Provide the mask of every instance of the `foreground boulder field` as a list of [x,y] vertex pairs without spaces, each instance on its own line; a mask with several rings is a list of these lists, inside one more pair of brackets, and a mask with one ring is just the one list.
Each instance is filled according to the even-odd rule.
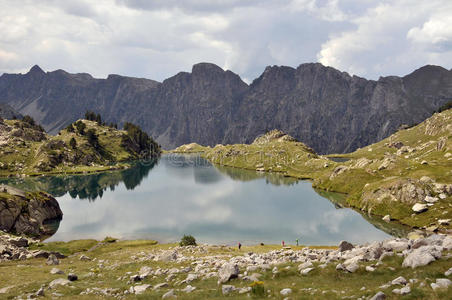
[[[241,250],[227,246],[206,245],[181,247],[172,245],[159,245],[151,241],[74,241],[67,243],[40,244],[35,241],[3,234],[0,238],[2,252],[12,247],[27,254],[0,262],[0,297],[73,297],[84,299],[103,297],[121,299],[134,299],[138,294],[144,297],[192,299],[232,297],[246,299],[251,296],[277,298],[282,297],[316,299],[320,298],[337,299],[396,299],[403,295],[410,295],[414,298],[437,299],[449,299],[452,289],[452,235],[433,235],[414,240],[404,239],[392,239],[364,245],[353,245],[347,242],[341,242],[342,247],[315,248],[290,246],[282,248],[277,246],[244,246]],[[67,252],[68,257],[57,251],[49,252],[46,248],[60,249]]]

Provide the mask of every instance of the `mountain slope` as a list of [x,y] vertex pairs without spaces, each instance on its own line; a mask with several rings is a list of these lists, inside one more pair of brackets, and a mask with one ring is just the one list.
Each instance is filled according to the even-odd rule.
[[404,77],[383,77],[375,81],[354,76],[317,63],[303,64],[297,68],[268,66],[261,76],[248,85],[231,71],[225,71],[213,64],[201,63],[193,66],[192,73],[182,72],[160,83],[151,80],[111,75],[106,79],[94,79],[88,74],[70,74],[60,70],[46,73],[36,65],[26,74],[3,74],[0,78],[0,103],[7,103],[20,113],[31,115],[50,132],[54,133],[79,118],[88,110],[100,112],[106,121],[122,124],[128,119],[138,124],[151,135],[165,148],[172,148],[191,142],[212,146],[218,143],[249,143],[256,136],[274,128],[278,128],[304,142],[319,153],[339,153],[348,152],[382,139],[393,133],[402,125],[419,123],[444,104],[452,100],[452,72],[438,66],[425,66]]

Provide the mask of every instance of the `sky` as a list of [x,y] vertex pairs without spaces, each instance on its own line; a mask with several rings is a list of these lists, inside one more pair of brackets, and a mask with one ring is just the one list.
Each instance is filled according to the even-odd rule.
[[191,71],[192,65],[201,62],[210,62],[239,74],[247,83],[261,75],[267,65],[283,65],[295,67],[303,63],[318,62],[352,74],[370,79],[391,75],[405,75],[426,64],[440,65],[448,69],[452,69],[452,0],[444,0],[272,0],[37,0],[0,0],[0,73],[26,73],[35,63],[47,71],[62,69],[72,73],[89,73],[98,78],[105,78],[109,73],[148,78],[161,81],[182,71]]

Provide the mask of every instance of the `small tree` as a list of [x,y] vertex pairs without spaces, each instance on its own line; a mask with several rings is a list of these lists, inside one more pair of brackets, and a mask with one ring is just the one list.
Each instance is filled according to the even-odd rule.
[[85,132],[84,131],[86,127],[86,125],[81,121],[77,121],[75,124],[75,126],[80,135],[84,135]]
[[66,127],[66,129],[67,131],[72,133],[73,132],[75,131],[72,123],[70,124]]
[[87,138],[90,145],[91,144],[95,149],[99,149],[100,147],[97,135],[96,136],[96,131],[93,129],[89,129],[86,133]]
[[76,149],[77,145],[77,143],[74,137],[72,137],[69,143],[69,144],[72,149]]
[[181,246],[187,246],[191,245],[196,246],[196,239],[191,235],[184,235],[181,240],[179,244]]

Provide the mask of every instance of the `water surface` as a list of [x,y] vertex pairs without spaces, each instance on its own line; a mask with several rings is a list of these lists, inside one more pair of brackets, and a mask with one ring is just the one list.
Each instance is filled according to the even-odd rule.
[[360,243],[388,238],[390,233],[394,235],[404,235],[403,228],[388,227],[385,223],[360,214],[352,209],[344,208],[343,195],[314,191],[309,181],[300,181],[275,174],[264,174],[232,168],[216,167],[196,156],[165,155],[157,162],[141,165],[128,170],[83,176],[60,176],[6,181],[23,188],[46,190],[57,198],[64,215],[57,232],[46,241],[63,241],[90,238],[101,239],[107,236],[130,239],[146,238],[166,242],[178,241],[183,234],[191,234],[202,243],[235,244],[280,243],[284,240],[288,244],[294,244],[297,238],[302,244],[335,245],[342,240]]

